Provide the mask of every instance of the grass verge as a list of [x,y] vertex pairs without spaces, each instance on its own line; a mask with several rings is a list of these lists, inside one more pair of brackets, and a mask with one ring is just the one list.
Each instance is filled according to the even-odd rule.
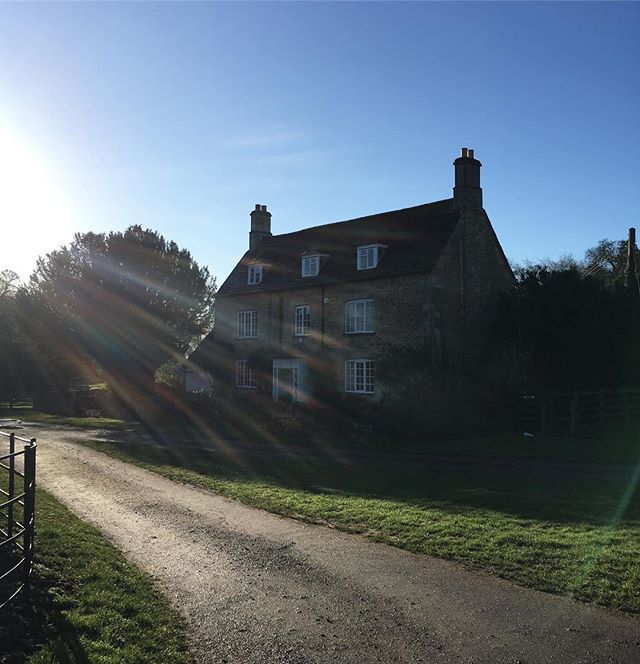
[[[437,556],[480,568],[519,584],[633,613],[640,613],[640,466],[630,466],[627,473],[605,467],[580,473],[574,468],[522,462],[515,467],[433,465],[428,461],[393,462],[355,455],[312,457],[301,455],[240,454],[232,448],[226,453],[201,453],[177,446],[171,449],[138,445],[134,439],[125,443],[86,441],[87,445],[121,459],[132,462],[174,480],[196,485],[268,511],[311,522],[326,524],[415,552]],[[636,449],[640,451],[640,438],[636,438]]]
[[120,430],[130,426],[126,421],[114,418],[100,417],[75,417],[56,415],[35,411],[30,407],[14,406],[13,410],[6,407],[0,407],[0,418],[8,418],[43,424],[65,425],[82,428]]
[[183,621],[153,586],[149,578],[132,565],[91,526],[81,521],[49,494],[39,489],[37,497],[37,532],[35,546],[36,553],[31,607],[18,602],[2,611],[0,618],[0,642],[3,647],[0,657],[2,664],[30,663],[35,664],[99,663],[104,664],[187,664],[193,661],[185,646]]

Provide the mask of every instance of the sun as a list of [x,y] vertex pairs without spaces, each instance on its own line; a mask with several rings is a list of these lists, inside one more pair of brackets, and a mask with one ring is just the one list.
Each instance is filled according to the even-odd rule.
[[51,251],[71,239],[72,233],[67,204],[61,188],[57,186],[52,169],[29,144],[7,128],[0,126],[0,269],[11,268],[25,280],[34,268],[37,257]]

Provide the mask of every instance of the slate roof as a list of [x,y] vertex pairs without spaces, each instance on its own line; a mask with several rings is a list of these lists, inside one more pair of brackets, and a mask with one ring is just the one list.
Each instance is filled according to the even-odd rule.
[[[222,296],[306,287],[345,281],[352,281],[420,272],[430,272],[435,265],[460,216],[461,210],[453,208],[453,198],[427,204],[309,228],[300,231],[264,238],[256,249],[245,254],[218,291],[218,295]],[[380,244],[387,246],[377,267],[369,270],[357,270],[356,257],[357,246]],[[302,278],[301,273],[301,256],[314,253],[324,254],[318,276]],[[262,283],[247,285],[248,266],[257,264],[265,265]]]

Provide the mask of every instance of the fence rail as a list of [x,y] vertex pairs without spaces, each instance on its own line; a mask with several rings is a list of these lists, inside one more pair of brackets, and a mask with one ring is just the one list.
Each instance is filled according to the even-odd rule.
[[634,421],[640,419],[640,388],[628,388],[620,390],[602,390],[559,392],[550,392],[538,395],[522,395],[508,402],[490,407],[493,415],[500,420],[534,431],[543,432],[567,433],[573,436],[581,432],[596,429],[610,422],[621,421]]
[[[35,509],[36,439],[23,439],[14,434],[0,431],[0,442],[8,444],[8,453],[0,455],[0,471],[2,475],[0,482],[0,557],[2,563],[0,570],[0,610],[21,594],[27,597],[33,565]],[[26,443],[21,450],[16,451],[16,443]],[[22,472],[16,467],[16,461],[22,461]]]

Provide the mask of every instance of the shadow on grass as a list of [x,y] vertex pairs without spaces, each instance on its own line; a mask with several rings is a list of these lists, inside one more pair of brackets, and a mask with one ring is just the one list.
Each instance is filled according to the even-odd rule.
[[303,450],[282,445],[254,449],[249,446],[216,441],[215,446],[196,446],[167,437],[154,445],[132,434],[126,434],[105,434],[104,441],[91,441],[95,448],[123,454],[142,463],[173,466],[223,480],[257,482],[313,493],[384,499],[418,507],[437,507],[450,512],[465,513],[488,509],[519,518],[599,526],[623,522],[640,525],[640,467],[630,466],[614,473],[599,473],[597,467],[582,468],[579,473],[571,465],[535,463],[522,459],[510,466],[495,466],[490,462],[471,465],[458,465],[430,459],[371,455],[362,450],[327,448],[324,454],[308,454]]
[[34,579],[31,604],[10,613],[0,615],[0,660],[3,664],[27,661],[31,664],[84,664],[89,662],[150,664],[160,662],[183,664],[192,661],[184,641],[184,622],[146,577],[105,540],[96,528],[81,521],[53,497],[38,489],[36,500],[36,529]]
[[[35,664],[49,664],[47,662],[85,664],[90,662],[84,647],[77,638],[77,634],[64,615],[64,607],[56,599],[59,590],[36,572],[34,576],[29,599],[19,596],[9,605],[0,611],[0,663],[5,664],[22,664],[35,654],[32,660]],[[51,634],[56,634],[55,642],[51,641]],[[49,645],[46,654],[42,649]]]

